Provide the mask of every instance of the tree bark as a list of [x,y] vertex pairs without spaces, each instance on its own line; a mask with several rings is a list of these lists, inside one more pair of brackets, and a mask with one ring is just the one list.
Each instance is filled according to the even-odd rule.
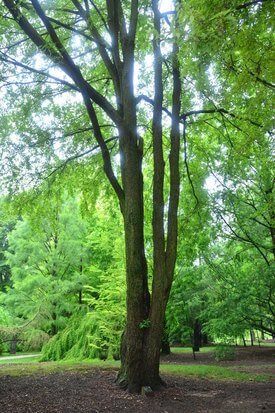
[[170,347],[168,331],[166,321],[166,319],[165,319],[163,332],[162,336],[161,347],[161,354],[166,355],[167,355],[171,354],[171,350]]
[[250,336],[251,342],[251,346],[254,346],[255,335],[253,330],[251,328],[250,330]]
[[16,354],[17,342],[17,337],[18,336],[14,335],[11,340],[10,343],[10,354]]
[[193,330],[193,350],[194,352],[198,352],[199,351],[202,344],[202,343],[201,324],[200,324],[199,320],[196,319],[194,323]]
[[138,149],[137,145],[132,144],[128,141],[126,147],[123,152],[125,157],[124,189],[125,193],[124,225],[125,233],[126,269],[127,299],[127,316],[126,327],[123,339],[121,359],[121,367],[119,375],[119,382],[123,387],[127,387],[130,392],[139,392],[141,388],[143,364],[144,330],[141,323],[148,318],[150,297],[148,289],[147,278],[147,265],[144,245],[143,190],[142,173],[141,173]]

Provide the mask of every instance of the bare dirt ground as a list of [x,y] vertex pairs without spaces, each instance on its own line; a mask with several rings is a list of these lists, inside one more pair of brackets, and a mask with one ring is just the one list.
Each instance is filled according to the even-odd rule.
[[[167,389],[154,393],[153,397],[148,397],[137,395],[131,395],[119,389],[114,383],[116,371],[91,368],[91,370],[84,372],[63,372],[46,375],[38,375],[18,377],[5,376],[0,378],[0,413],[100,413],[104,412],[159,413],[238,413],[275,412],[275,383],[271,381],[264,383],[240,383],[201,379],[184,378],[166,375],[164,378],[168,385]],[[274,349],[252,349],[248,350],[240,350],[235,361],[218,363],[225,366],[229,364],[242,371],[254,369],[263,373],[272,360]],[[194,363],[192,356],[182,353],[166,357],[165,362]],[[213,359],[210,353],[199,353],[195,363],[213,364]]]

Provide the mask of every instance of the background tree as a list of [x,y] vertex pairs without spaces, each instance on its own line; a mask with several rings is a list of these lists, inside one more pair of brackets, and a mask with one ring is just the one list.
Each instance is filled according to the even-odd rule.
[[[123,235],[123,227],[120,217],[116,211],[111,211],[112,199],[108,201],[100,198],[96,204],[91,220],[91,230],[87,238],[88,244],[92,250],[89,268],[90,280],[84,288],[83,299],[85,306],[74,312],[66,324],[66,328],[53,337],[43,349],[43,359],[47,360],[92,358],[98,357],[104,359],[108,357],[120,358],[120,343],[125,323],[125,305],[126,295],[124,257],[122,253],[124,244]],[[90,281],[96,279],[96,283]]]
[[11,273],[9,265],[6,261],[5,254],[8,248],[8,236],[9,232],[13,229],[14,225],[13,221],[4,216],[4,208],[0,200],[0,291],[6,291],[7,287],[11,286]]
[[274,335],[274,277],[273,270],[268,267],[257,256],[257,252],[244,249],[229,242],[221,248],[208,262],[209,270],[209,284],[212,286],[207,292],[209,303],[204,313],[208,320],[207,329],[213,336],[224,337],[240,337],[250,330],[253,329],[264,332],[270,335]]
[[80,216],[78,203],[70,198],[55,204],[41,216],[36,215],[35,222],[27,217],[18,221],[14,229],[9,235],[9,250],[6,254],[7,262],[11,269],[13,286],[7,293],[2,295],[2,299],[14,316],[26,321],[36,318],[40,318],[40,328],[52,335],[56,333],[66,325],[66,320],[74,311],[77,307],[83,305],[82,296],[83,287],[87,284],[89,279],[88,262],[90,248],[84,243],[87,235],[87,223]]

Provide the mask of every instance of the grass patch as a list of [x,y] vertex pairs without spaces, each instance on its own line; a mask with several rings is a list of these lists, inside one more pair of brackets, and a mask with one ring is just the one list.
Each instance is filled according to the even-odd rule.
[[79,362],[74,360],[70,361],[39,362],[37,362],[37,359],[33,361],[28,361],[31,359],[21,359],[20,364],[19,362],[14,364],[6,363],[4,366],[4,362],[0,368],[0,376],[8,375],[16,377],[35,374],[49,374],[66,371],[77,372],[86,372],[93,368],[98,368],[102,369],[111,368],[119,368],[119,362],[111,360],[102,361],[97,359],[84,361]]
[[[171,352],[176,354],[187,353],[193,353],[192,347],[171,347]],[[214,351],[216,347],[214,346],[209,346],[205,347],[201,347],[199,353],[209,353],[214,352]]]
[[1,357],[0,360],[0,365],[15,364],[20,364],[31,363],[38,362],[39,358],[38,356],[35,357],[19,358],[20,357],[8,360],[1,360]]
[[172,374],[183,376],[193,376],[199,378],[205,378],[219,380],[239,381],[244,382],[250,381],[263,382],[268,381],[271,377],[267,374],[259,374],[238,372],[230,368],[218,366],[208,365],[190,365],[166,364],[161,366],[161,373]]
[[260,346],[258,343],[254,343],[254,347],[259,347],[257,348],[266,347],[274,347],[275,350],[275,342],[260,342]]
[[[68,361],[42,362],[37,362],[37,359],[33,358],[34,359],[21,359],[21,362],[13,363],[3,363],[0,367],[0,376],[11,375],[9,376],[17,377],[36,374],[45,375],[54,373],[69,372],[80,372],[84,373],[88,372],[92,369],[118,369],[120,365],[120,361],[109,360],[103,361],[98,359],[81,361],[72,360]],[[180,376],[219,380],[246,382],[250,381],[257,382],[264,382],[270,380],[271,376],[270,374],[258,374],[246,372],[239,372],[231,368],[211,365],[189,365],[167,364],[161,364],[160,370],[162,374],[172,374]]]

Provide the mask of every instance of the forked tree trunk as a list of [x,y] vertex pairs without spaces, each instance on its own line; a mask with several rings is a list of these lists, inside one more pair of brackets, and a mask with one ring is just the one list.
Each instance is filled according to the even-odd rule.
[[[180,98],[181,88],[177,45],[173,44],[173,66],[172,123],[170,137],[170,153],[169,157],[170,175],[170,184],[168,210],[168,218],[164,214],[164,176],[165,168],[163,151],[162,132],[163,83],[162,76],[162,59],[160,45],[160,21],[161,17],[158,7],[158,0],[153,0],[152,5],[154,16],[155,37],[153,43],[154,54],[155,92],[152,127],[153,131],[153,149],[154,165],[153,188],[153,278],[151,300],[149,297],[143,232],[144,218],[143,187],[141,166],[142,154],[138,144],[139,140],[135,135],[136,125],[135,100],[132,91],[132,77],[133,67],[125,65],[125,71],[128,75],[127,83],[128,87],[123,88],[122,101],[124,112],[124,126],[120,140],[120,145],[122,157],[121,164],[123,187],[125,195],[124,221],[125,231],[127,286],[127,323],[122,345],[121,368],[118,377],[119,383],[131,392],[139,392],[142,386],[149,386],[153,389],[158,389],[163,383],[160,377],[159,370],[161,343],[164,325],[166,307],[172,283],[177,251],[177,216],[179,197],[179,179],[180,117]],[[167,219],[167,232],[165,237],[164,223]]]
[[[131,61],[131,56],[126,56],[124,70],[126,75],[121,78],[126,80],[125,88],[122,86],[122,105],[124,109],[124,128],[120,138],[122,179],[125,196],[124,223],[125,227],[126,262],[127,282],[127,323],[122,348],[122,363],[118,378],[119,382],[131,392],[139,392],[142,386],[149,386],[153,389],[159,388],[163,383],[159,374],[160,350],[165,318],[165,311],[172,283],[177,251],[177,216],[179,197],[179,184],[180,112],[181,106],[180,99],[181,87],[177,45],[173,44],[173,64],[172,71],[173,83],[169,165],[170,187],[169,191],[168,218],[164,214],[164,181],[165,167],[163,149],[162,113],[163,99],[162,58],[160,45],[161,17],[158,7],[158,0],[152,0],[152,6],[154,17],[154,25],[155,33],[153,41],[154,59],[154,82],[155,90],[152,127],[153,133],[153,152],[154,164],[153,187],[153,278],[151,298],[150,301],[147,282],[147,268],[145,256],[143,227],[144,223],[144,213],[142,171],[142,153],[138,145],[139,140],[136,135],[136,115],[132,81],[133,71],[133,66],[126,64]],[[164,221],[167,220],[167,232],[165,237]]]
[[[127,324],[121,347],[121,368],[118,377],[118,382],[123,388],[127,388],[128,392],[140,392],[142,386],[149,386],[154,390],[159,389],[164,383],[161,378],[159,372],[159,367],[161,343],[164,324],[166,303],[160,299],[158,303],[151,306],[151,310],[149,318],[141,318],[142,309],[146,315],[149,302],[145,295],[144,299],[139,302],[132,302],[132,305],[127,305]],[[142,301],[143,303],[143,308],[139,308]],[[138,307],[141,311],[138,317]],[[131,312],[133,316],[130,320]]]

